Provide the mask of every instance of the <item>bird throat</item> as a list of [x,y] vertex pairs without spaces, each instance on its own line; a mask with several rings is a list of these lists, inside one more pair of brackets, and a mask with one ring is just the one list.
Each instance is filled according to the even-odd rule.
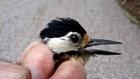
[[79,50],[81,51],[77,50],[72,50],[74,51],[70,51],[65,53],[58,53],[60,54],[56,53],[55,53],[53,57],[55,62],[55,67],[54,72],[55,72],[62,62],[66,61],[67,60],[78,61],[82,63],[84,65],[85,65],[87,61],[88,61],[91,56],[94,56],[94,54],[92,55],[85,52],[89,52],[85,50]]

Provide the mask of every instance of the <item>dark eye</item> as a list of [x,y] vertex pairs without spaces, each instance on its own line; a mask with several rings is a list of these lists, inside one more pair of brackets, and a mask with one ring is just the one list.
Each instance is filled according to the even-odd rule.
[[77,43],[79,41],[79,37],[77,35],[73,34],[70,36],[70,40],[71,39],[73,43]]

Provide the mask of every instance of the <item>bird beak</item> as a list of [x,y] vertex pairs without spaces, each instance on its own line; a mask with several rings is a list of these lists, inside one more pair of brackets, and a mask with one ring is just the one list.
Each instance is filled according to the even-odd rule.
[[110,40],[98,39],[91,39],[91,40],[84,48],[92,46],[101,45],[116,44],[123,44],[120,42]]
[[[123,44],[120,42],[110,40],[98,39],[91,39],[91,40],[84,48],[92,46],[101,45],[115,44]],[[91,49],[87,51],[88,54],[92,54],[103,55],[120,55],[122,53],[112,52],[103,50]]]
[[97,55],[121,55],[121,53],[114,52],[102,50],[93,49],[89,49],[85,51],[87,54],[92,55],[96,54]]

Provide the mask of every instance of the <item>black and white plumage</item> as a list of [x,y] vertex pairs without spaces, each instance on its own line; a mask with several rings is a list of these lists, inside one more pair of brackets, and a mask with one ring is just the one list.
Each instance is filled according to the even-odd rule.
[[67,33],[72,32],[77,32],[83,37],[85,33],[86,35],[86,32],[84,28],[75,20],[70,18],[58,18],[56,19],[55,19],[48,23],[47,26],[50,26],[48,27],[43,30],[42,31],[40,34],[41,38],[43,39],[47,37],[50,38],[58,37],[65,36]]
[[73,50],[81,48],[87,44],[90,39],[83,27],[79,24],[76,20],[68,18],[58,18],[54,20],[53,20],[47,25],[48,27],[41,31],[40,36],[43,40],[47,42],[47,46],[55,52],[58,53],[63,53]]
[[69,18],[58,18],[53,20],[46,25],[49,27],[47,27],[40,32],[40,36],[42,40],[46,42],[47,46],[53,51],[55,52],[54,56],[54,60],[56,64],[56,68],[64,61],[69,59],[74,60],[79,60],[82,64],[86,64],[90,57],[96,55],[94,54],[107,55],[119,55],[120,53],[106,51],[93,49],[89,50],[85,49],[85,48],[96,45],[115,44],[122,44],[119,42],[109,40],[97,39],[91,39],[85,30],[76,20]]

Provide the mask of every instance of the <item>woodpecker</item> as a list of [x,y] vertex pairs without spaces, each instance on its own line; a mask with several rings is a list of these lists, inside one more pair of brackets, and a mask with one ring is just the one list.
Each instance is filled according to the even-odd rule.
[[121,42],[108,40],[100,39],[91,39],[85,30],[79,23],[79,22],[73,19],[68,17],[69,18],[58,18],[50,21],[47,25],[47,27],[40,32],[40,38],[46,43],[48,48],[49,48],[54,52],[54,56],[53,56],[55,63],[55,68],[57,69],[62,62],[66,60],[76,60],[80,61],[84,66],[88,60],[91,56],[100,55],[120,55],[121,53],[107,51],[103,50],[91,49],[85,49],[88,47],[99,45],[116,44],[122,44]]

